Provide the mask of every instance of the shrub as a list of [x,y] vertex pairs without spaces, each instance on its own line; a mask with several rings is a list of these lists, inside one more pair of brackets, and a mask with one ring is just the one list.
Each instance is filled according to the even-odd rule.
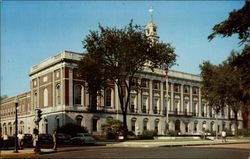
[[143,139],[153,139],[153,137],[157,135],[157,132],[155,131],[150,130],[147,130],[143,131],[143,132],[140,138]]
[[135,133],[132,131],[128,131],[128,135],[131,136],[135,136]]
[[107,120],[106,123],[101,125],[102,133],[104,133],[108,139],[115,139],[120,135],[123,133],[123,122],[119,121],[121,120],[112,119],[111,120]]
[[227,136],[232,136],[233,135],[231,131],[229,129],[225,129],[226,135]]
[[58,133],[63,133],[68,134],[72,136],[74,136],[78,133],[86,133],[88,132],[86,128],[75,124],[73,123],[69,123],[67,124],[66,124],[59,128],[57,130]]
[[250,136],[250,129],[239,129],[238,131],[238,135],[243,136]]
[[177,136],[178,134],[178,132],[173,130],[169,130],[166,134],[168,136]]

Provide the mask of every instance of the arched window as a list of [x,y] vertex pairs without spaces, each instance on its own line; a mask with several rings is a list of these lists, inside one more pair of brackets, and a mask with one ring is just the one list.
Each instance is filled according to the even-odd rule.
[[8,123],[9,130],[8,134],[12,136],[12,132],[13,132],[12,128],[12,124],[10,123]]
[[214,131],[214,124],[213,120],[210,124],[210,130],[213,131]]
[[136,118],[132,118],[131,121],[131,131],[135,132],[136,126]]
[[175,123],[175,131],[180,132],[180,120],[176,120]]
[[24,133],[24,122],[22,121],[20,121],[20,125],[19,128],[21,133]]
[[56,87],[56,105],[60,105],[61,103],[61,93],[60,86],[59,83]]
[[194,122],[194,132],[197,132],[197,128],[198,122],[196,119]]
[[83,104],[82,103],[82,99],[81,101],[82,97],[82,86],[80,85],[76,85],[74,91],[74,104],[79,105]]
[[95,116],[92,118],[92,130],[93,132],[97,131],[97,123],[99,119],[99,117]]
[[204,132],[206,129],[206,121],[203,121],[202,126],[202,131]]
[[105,91],[105,106],[111,106],[111,95],[112,91],[111,88],[107,88]]
[[159,119],[156,119],[154,123],[155,123],[155,128],[154,129],[157,134],[158,134],[159,130]]
[[6,134],[7,134],[7,127],[5,122],[3,125],[3,133]]
[[48,92],[47,88],[45,88],[43,93],[44,101],[44,106],[48,106]]
[[130,110],[131,112],[135,112],[135,108],[136,110],[135,105],[135,99],[136,99],[134,95],[131,95],[130,102]]
[[143,128],[144,132],[146,130],[148,130],[148,119],[146,117],[143,121]]
[[79,114],[76,118],[76,125],[81,126],[82,124],[81,125],[83,117],[80,115]]
[[44,121],[44,125],[45,133],[48,134],[48,121],[45,117]]

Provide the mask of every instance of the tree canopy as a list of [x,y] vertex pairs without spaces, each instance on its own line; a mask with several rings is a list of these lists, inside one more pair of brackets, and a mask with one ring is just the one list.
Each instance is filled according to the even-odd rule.
[[250,101],[249,96],[250,98],[249,85],[250,77],[249,66],[249,62],[247,63],[243,58],[249,58],[249,52],[247,46],[242,53],[232,51],[230,56],[222,64],[216,65],[211,64],[209,61],[205,61],[202,65],[200,65],[202,81],[202,90],[204,97],[208,102],[210,106],[215,106],[217,105],[223,107],[228,106],[234,112],[235,116],[236,124],[238,119],[237,113],[240,109],[243,113],[243,117],[244,121],[243,122],[245,128],[248,120],[247,117],[249,111],[248,109]]
[[[121,29],[105,27],[99,25],[99,30],[95,31],[90,31],[89,35],[83,40],[83,45],[87,52],[83,57],[83,61],[87,61],[88,57],[97,64],[96,67],[97,71],[101,66],[101,73],[95,73],[86,67],[87,62],[81,62],[84,66],[83,65],[79,71],[81,75],[82,73],[87,81],[92,81],[92,85],[98,85],[95,91],[104,87],[103,83],[97,83],[100,79],[105,81],[105,80],[116,85],[118,89],[118,93],[122,115],[123,115],[124,133],[124,139],[128,138],[127,137],[127,121],[126,123],[127,108],[129,104],[130,96],[130,92],[132,87],[131,84],[134,78],[138,76],[138,72],[142,71],[147,67],[153,70],[156,68],[160,68],[163,64],[168,67],[167,68],[172,66],[175,64],[176,54],[174,53],[174,49],[170,44],[157,41],[153,42],[145,35],[144,28],[138,25],[133,25],[132,20],[127,26]],[[91,87],[87,88],[91,90]]]
[[233,11],[229,13],[229,18],[224,21],[218,24],[216,24],[213,28],[213,30],[212,34],[209,35],[208,38],[210,41],[216,37],[216,35],[221,35],[224,37],[228,37],[233,35],[234,34],[238,34],[239,38],[241,41],[240,43],[250,42],[250,19],[249,21],[250,13],[250,2],[246,0],[245,4],[241,9],[237,10],[233,10]]

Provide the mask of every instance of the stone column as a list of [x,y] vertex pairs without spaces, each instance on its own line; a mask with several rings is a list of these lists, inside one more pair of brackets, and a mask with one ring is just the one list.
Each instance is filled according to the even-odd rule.
[[201,117],[202,116],[201,111],[202,104],[201,93],[201,88],[200,86],[198,90],[199,92],[199,101],[198,105],[199,103],[198,107],[198,111],[199,115],[197,116]]
[[180,110],[183,114],[184,110],[184,101],[183,103],[184,99],[184,91],[183,87],[184,87],[182,83],[181,86],[181,97],[180,106]]
[[36,108],[35,109],[40,107],[40,82],[41,78],[39,77],[38,76],[37,85],[37,97]]
[[64,98],[65,100],[65,80],[63,80],[64,76],[63,72],[63,68],[61,66],[60,71],[60,81],[61,85],[60,89],[61,93],[61,104],[62,106],[65,105]]
[[191,113],[192,112],[193,114],[193,95],[192,90],[193,92],[192,88],[193,89],[191,85],[190,86],[190,103],[189,108],[190,106],[189,112]]
[[69,106],[73,106],[73,86],[74,88],[73,83],[73,67],[69,67]]
[[164,105],[164,91],[163,84],[164,84],[161,80],[160,85],[160,109],[159,110],[161,115],[163,115]]
[[120,106],[120,102],[119,97],[118,88],[116,84],[115,85],[115,107],[117,112],[119,112],[121,110]]
[[[30,83],[31,93],[30,103],[31,101],[29,110],[33,111],[34,109],[34,99],[33,101],[34,95],[34,91],[33,84],[34,86],[33,79],[30,80],[31,85]],[[3,126],[2,129],[3,131]]]
[[149,109],[149,114],[153,114],[153,109],[152,111],[153,103],[153,90],[152,81],[150,78],[149,83],[149,105],[148,103]]
[[54,71],[51,72],[52,76],[52,101],[54,109],[56,106],[56,100],[55,87],[55,77],[54,79],[55,74]]
[[[138,96],[137,101],[137,112],[140,113],[141,113],[141,108],[142,110],[141,106],[142,108],[141,104],[142,106],[142,89],[141,89],[137,91],[139,92],[138,93],[137,98]],[[140,86],[141,84],[141,79],[138,79],[138,82]]]
[[171,83],[171,100],[170,111],[173,112],[174,102],[174,83]]

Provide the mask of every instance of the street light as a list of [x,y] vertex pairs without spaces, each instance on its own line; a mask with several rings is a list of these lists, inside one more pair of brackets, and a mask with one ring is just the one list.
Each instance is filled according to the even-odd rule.
[[217,116],[220,109],[220,106],[216,105],[218,106],[214,106],[213,109],[215,110],[216,124],[216,140],[218,140],[218,123]]
[[15,105],[15,148],[14,153],[18,153],[18,140],[17,136],[18,130],[18,119],[17,115],[18,107],[18,99],[17,97],[14,101]]

